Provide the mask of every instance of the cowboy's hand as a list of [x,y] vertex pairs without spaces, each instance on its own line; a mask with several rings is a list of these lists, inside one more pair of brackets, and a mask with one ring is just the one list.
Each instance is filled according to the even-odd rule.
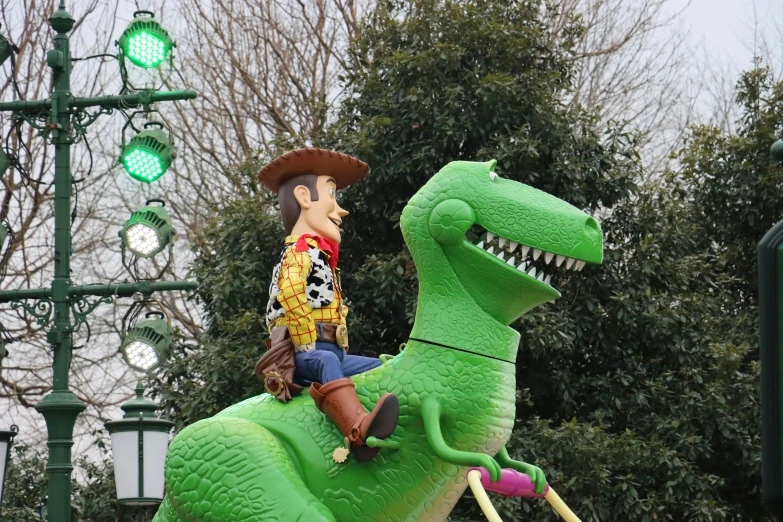
[[316,342],[312,342],[307,344],[301,345],[294,345],[295,347],[295,351],[298,352],[306,352],[314,350],[315,348]]

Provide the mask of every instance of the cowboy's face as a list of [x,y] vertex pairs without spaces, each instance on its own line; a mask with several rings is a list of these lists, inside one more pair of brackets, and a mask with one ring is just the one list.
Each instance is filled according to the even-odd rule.
[[310,191],[303,185],[297,186],[294,190],[294,194],[301,207],[299,221],[314,231],[316,235],[332,240],[338,243],[341,241],[341,231],[340,227],[342,220],[348,213],[338,205],[336,198],[336,182],[331,176],[318,176],[317,183],[318,201],[313,201],[310,196]]

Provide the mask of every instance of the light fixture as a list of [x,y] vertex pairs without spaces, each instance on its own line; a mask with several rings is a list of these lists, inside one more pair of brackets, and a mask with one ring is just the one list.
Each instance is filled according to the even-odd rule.
[[[145,207],[132,213],[130,217],[119,234],[121,238],[123,247],[128,249],[131,253],[139,257],[148,258],[152,257],[163,250],[166,246],[170,245],[176,232],[173,227],[171,219],[164,207],[165,201],[158,199],[147,200]],[[161,206],[154,206],[150,203],[160,203]]]
[[[0,177],[2,177],[12,164],[11,158],[9,156],[1,147],[0,150]],[[2,47],[0,44],[0,59],[2,54],[1,47]]]
[[125,413],[122,419],[105,423],[105,428],[110,432],[118,503],[128,505],[153,505],[161,503],[164,495],[164,467],[169,439],[169,433],[175,422],[157,418],[155,413],[159,405],[143,397],[144,387],[140,382],[136,387],[136,397],[123,404],[121,408]]
[[0,66],[10,57],[14,51],[18,51],[18,49],[7,40],[4,36],[0,35]]
[[[120,350],[125,361],[132,369],[144,373],[149,372],[159,367],[162,360],[167,356],[171,341],[171,329],[167,317],[161,312],[149,312],[146,319],[132,326],[123,336],[123,340]],[[149,319],[155,315],[160,316],[156,319]]]
[[135,11],[134,19],[126,28],[117,43],[120,49],[121,55],[126,57],[135,65],[144,68],[151,68],[156,67],[163,63],[171,50],[175,45],[168,33],[154,18],[154,14],[149,11]]
[[783,161],[783,140],[779,140],[771,146],[770,155],[773,160],[779,161]]
[[0,222],[0,282],[2,282],[6,276],[8,264],[12,246],[14,241],[14,232],[7,220]]
[[[170,135],[163,130],[163,124],[156,122],[149,122],[144,125],[145,130],[133,137],[123,149],[120,160],[128,174],[133,178],[141,182],[150,183],[158,179],[167,171],[176,155],[173,146],[173,141]],[[159,126],[155,129],[149,129],[150,126]]]
[[6,474],[8,465],[10,458],[11,443],[18,432],[18,428],[16,425],[12,425],[9,431],[0,431],[0,510],[2,509],[3,495]]
[[0,65],[2,65],[11,55],[13,51],[11,45],[6,38],[0,35]]
[[9,356],[9,352],[7,346],[16,340],[11,334],[5,327],[1,322],[0,324],[0,371],[2,368],[2,364],[4,359]]

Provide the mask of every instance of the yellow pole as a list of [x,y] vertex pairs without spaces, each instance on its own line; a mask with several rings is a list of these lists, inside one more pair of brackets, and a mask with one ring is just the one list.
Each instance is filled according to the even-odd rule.
[[582,522],[567,506],[561,499],[551,486],[550,486],[549,490],[545,497],[559,515],[567,522]]
[[[482,473],[477,470],[473,470],[468,473],[467,478],[470,487],[482,511],[487,518],[488,522],[503,522],[492,504],[481,482]],[[561,517],[567,522],[582,522],[562,500],[550,485],[548,493],[544,497]]]
[[470,487],[481,509],[489,522],[503,522],[494,508],[481,482],[481,473],[477,470],[473,470],[468,473],[467,478]]

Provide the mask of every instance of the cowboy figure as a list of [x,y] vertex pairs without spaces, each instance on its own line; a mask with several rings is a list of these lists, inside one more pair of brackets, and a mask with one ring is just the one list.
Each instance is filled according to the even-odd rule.
[[354,383],[349,377],[382,365],[378,359],[348,354],[347,314],[337,266],[342,220],[348,213],[339,206],[336,199],[337,191],[359,180],[369,172],[369,166],[360,160],[337,152],[314,148],[304,148],[291,151],[269,163],[259,173],[259,179],[267,189],[278,195],[283,224],[287,235],[280,259],[273,272],[266,320],[273,341],[269,344],[289,339],[294,349],[293,382],[301,386],[311,383],[309,393],[319,410],[329,416],[350,442],[351,452],[361,462],[371,461],[380,449],[367,447],[365,442],[369,435],[381,439],[389,437],[398,423],[399,401],[395,395],[387,393],[381,397],[371,413],[367,413],[356,394]]

